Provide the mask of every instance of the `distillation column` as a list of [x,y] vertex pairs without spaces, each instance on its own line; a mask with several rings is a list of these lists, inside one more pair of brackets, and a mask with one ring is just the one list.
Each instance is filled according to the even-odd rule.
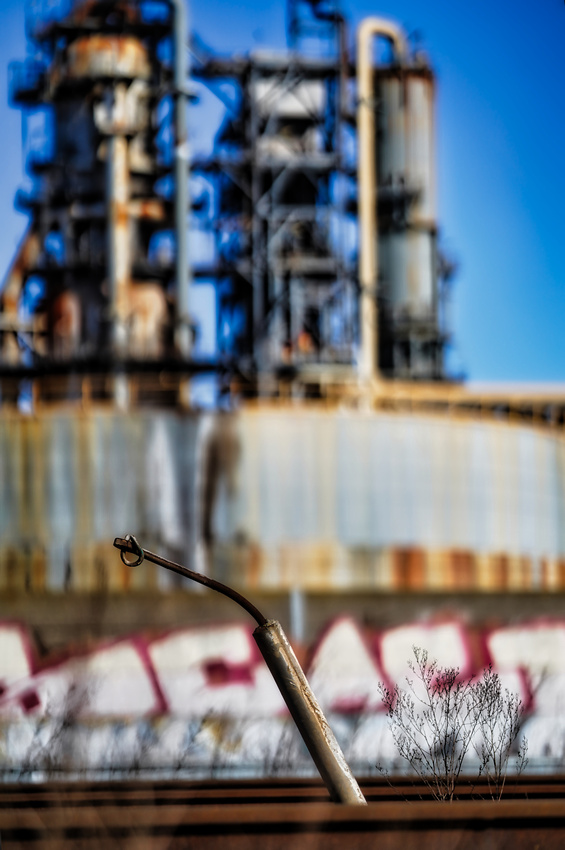
[[[361,294],[359,374],[364,382],[381,377],[434,379],[442,375],[442,336],[438,325],[434,140],[434,81],[432,71],[423,60],[410,61],[404,34],[397,25],[379,18],[369,18],[362,22],[358,31],[358,102],[357,115],[358,137],[359,268]],[[393,64],[375,66],[373,58],[374,40],[382,36],[393,43]]]

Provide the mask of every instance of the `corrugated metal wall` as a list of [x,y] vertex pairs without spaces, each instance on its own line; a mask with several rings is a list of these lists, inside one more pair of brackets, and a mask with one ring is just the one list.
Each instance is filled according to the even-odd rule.
[[4,414],[0,420],[0,589],[8,590],[84,591],[171,588],[176,578],[145,564],[141,570],[124,569],[111,545],[113,537],[135,532],[144,545],[213,571],[219,578],[248,588],[379,589],[565,589],[565,440],[559,433],[509,424],[411,414],[280,408],[247,408],[238,414],[192,415],[153,411],[124,414],[101,410],[80,414],[51,411],[32,417]]
[[80,590],[125,589],[129,587],[169,586],[172,578],[148,565],[138,572],[123,567],[111,545],[113,538],[129,531],[142,534],[146,545],[163,548],[172,553],[188,551],[194,547],[197,438],[205,419],[160,412],[125,415],[99,411],[81,415],[51,412],[32,417],[4,414],[0,419],[0,588],[19,590]]
[[259,586],[356,587],[453,589],[552,588],[563,586],[565,551],[565,440],[554,433],[516,425],[410,414],[310,410],[256,409],[241,413],[237,429],[241,450],[235,499],[225,499],[226,510],[217,512],[226,525],[222,538],[249,541],[256,554],[246,562],[246,580]]
[[242,454],[238,519],[246,533],[267,545],[287,541],[337,541],[348,547],[379,547],[395,545],[418,545],[426,548],[457,547],[479,551],[498,551],[535,556],[565,554],[565,441],[533,429],[475,421],[456,421],[445,418],[379,413],[270,412],[243,413],[238,420]]

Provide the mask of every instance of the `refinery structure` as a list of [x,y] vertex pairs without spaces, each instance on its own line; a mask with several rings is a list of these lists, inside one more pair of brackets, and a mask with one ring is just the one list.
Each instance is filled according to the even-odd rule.
[[[68,382],[47,380],[54,374],[134,373],[169,370],[184,375],[202,366],[191,359],[190,289],[199,279],[214,280],[217,293],[218,361],[224,365],[220,390],[247,396],[279,395],[280,381],[317,398],[324,387],[383,378],[441,380],[445,332],[440,323],[441,261],[437,249],[434,159],[434,76],[424,56],[411,56],[402,29],[375,18],[359,30],[357,66],[349,49],[346,23],[336,8],[296,1],[289,8],[292,45],[286,54],[267,52],[232,58],[212,56],[196,43],[190,76],[209,85],[230,82],[238,94],[216,137],[213,153],[190,163],[185,109],[189,87],[184,11],[180,3],[29,4],[28,28],[34,59],[10,65],[11,102],[44,119],[44,137],[27,159],[34,187],[17,198],[20,207],[30,212],[30,226],[3,287],[3,363],[44,373],[34,381],[35,399],[49,401],[72,398],[77,392]],[[188,171],[204,178],[204,189],[192,205],[196,227],[212,234],[215,245],[208,264],[196,263],[187,255]],[[112,398],[121,407],[129,405],[128,380],[93,385],[95,399]],[[373,52],[379,35],[392,45],[387,64],[375,67]],[[318,55],[300,52],[305,37],[318,40]],[[41,298],[32,307],[29,282],[41,282]],[[17,397],[18,386],[3,382],[3,401]]]
[[[281,619],[297,641],[309,641],[327,618],[348,609],[368,624],[399,622],[419,611],[466,605],[471,618],[556,613],[565,587],[565,392],[508,391],[473,392],[445,374],[445,292],[452,268],[439,249],[435,183],[435,77],[427,57],[411,48],[400,26],[379,18],[366,18],[354,34],[335,2],[289,0],[289,50],[219,57],[187,32],[183,0],[70,0],[34,2],[25,11],[32,58],[10,65],[10,101],[46,128],[26,163],[32,186],[16,198],[30,221],[0,292],[0,614],[25,618],[48,648],[78,637],[115,636],[142,625],[156,628],[235,617],[229,606],[188,590],[148,566],[128,572],[110,545],[114,537],[134,532],[143,544],[245,590]],[[189,114],[195,81],[217,91],[228,84],[232,101],[207,156],[191,157]],[[216,354],[204,358],[195,346],[202,330],[191,311],[191,291],[202,285],[214,286],[216,315],[199,319],[215,326]],[[205,412],[191,403],[192,383],[208,374],[217,402]],[[190,255],[200,238],[210,246],[207,257]]]

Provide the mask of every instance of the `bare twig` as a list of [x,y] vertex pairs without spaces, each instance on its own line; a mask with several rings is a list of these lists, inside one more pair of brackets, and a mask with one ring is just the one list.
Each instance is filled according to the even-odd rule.
[[[405,759],[438,800],[453,800],[457,783],[469,754],[474,750],[479,758],[479,775],[486,777],[491,797],[499,800],[505,783],[511,751],[520,729],[524,711],[522,702],[517,696],[502,688],[499,676],[489,666],[479,678],[462,678],[458,668],[440,668],[436,661],[430,661],[427,651],[413,646],[414,660],[408,663],[413,677],[406,678],[407,688],[380,686],[381,696],[387,711],[390,729],[400,756]],[[518,772],[526,766],[527,741],[518,750]]]

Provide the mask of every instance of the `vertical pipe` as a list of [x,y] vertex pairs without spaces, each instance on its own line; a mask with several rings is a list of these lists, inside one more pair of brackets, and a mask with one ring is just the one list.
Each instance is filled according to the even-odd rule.
[[175,267],[177,295],[176,304],[176,325],[175,340],[178,353],[184,359],[190,357],[191,345],[191,337],[189,303],[190,289],[190,275],[187,244],[187,220],[189,203],[188,166],[188,145],[186,119],[187,103],[186,87],[187,81],[186,40],[187,36],[186,17],[184,0],[170,0],[173,16],[174,92],[174,117],[175,129],[174,174],[175,188],[174,205],[176,248],[176,263]]
[[[109,294],[110,329],[110,348],[114,357],[121,359],[127,355],[127,316],[131,269],[131,260],[128,205],[129,197],[129,179],[128,144],[125,136],[111,135],[108,140],[106,178],[107,218],[107,274]],[[120,409],[126,409],[129,405],[129,387],[126,375],[119,371],[113,378],[113,389],[114,401]]]
[[299,587],[293,587],[290,592],[289,597],[289,609],[290,631],[292,639],[297,642],[303,643],[305,638],[305,606],[304,591]]
[[378,272],[378,236],[376,152],[376,142],[374,104],[374,66],[372,54],[373,39],[380,35],[388,38],[393,42],[396,60],[400,63],[407,58],[407,48],[403,33],[397,25],[385,19],[372,17],[362,20],[357,33],[357,68],[358,90],[357,123],[358,169],[359,249],[359,278],[361,291],[360,310],[360,343],[359,372],[362,380],[371,381],[378,377],[378,323],[377,300]]
[[128,202],[129,193],[128,145],[125,136],[113,135],[108,138],[107,167],[107,246],[108,280],[111,328],[110,332],[112,353],[122,358],[127,352],[127,332],[126,325],[131,267]]
[[[257,208],[261,195],[260,181],[257,167],[253,167],[251,182],[251,217],[250,226],[252,278],[253,290],[252,315],[252,350],[256,368],[259,373],[257,381],[261,382],[261,373],[268,363],[265,357],[264,344],[264,321],[266,310],[264,295],[264,259],[260,248],[262,244],[262,219]],[[256,95],[252,95],[248,104],[250,119],[250,134],[249,143],[253,163],[257,161],[257,147],[259,131],[259,120]],[[254,92],[257,76],[252,64],[247,92]]]

